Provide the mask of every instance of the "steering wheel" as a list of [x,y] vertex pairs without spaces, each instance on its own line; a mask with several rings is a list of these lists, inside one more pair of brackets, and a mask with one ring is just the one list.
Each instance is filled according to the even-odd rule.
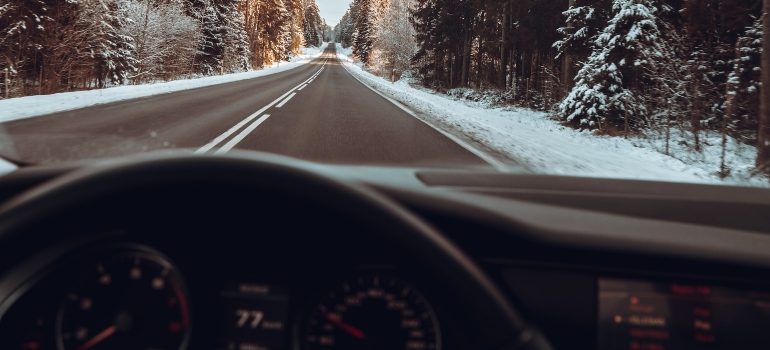
[[[456,245],[421,219],[388,198],[363,186],[343,182],[310,170],[307,163],[284,157],[252,152],[236,151],[223,156],[180,154],[176,153],[148,155],[128,159],[101,161],[69,173],[29,190],[0,207],[0,266],[8,266],[34,253],[37,248],[35,242],[57,239],[60,231],[36,229],[41,223],[66,211],[113,198],[116,194],[134,191],[153,186],[158,187],[172,185],[180,181],[196,184],[225,184],[249,189],[277,191],[312,202],[319,203],[338,212],[361,219],[382,230],[372,231],[401,251],[392,253],[410,256],[435,278],[459,302],[455,305],[470,318],[471,332],[478,349],[502,350],[506,349],[551,349],[550,344],[536,329],[528,325],[495,285],[475,263]],[[35,240],[23,236],[36,235]]]

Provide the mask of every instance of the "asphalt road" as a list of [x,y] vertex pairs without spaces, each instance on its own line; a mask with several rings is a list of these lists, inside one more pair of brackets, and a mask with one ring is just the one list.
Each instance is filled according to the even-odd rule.
[[13,142],[0,144],[0,151],[27,162],[44,163],[125,155],[160,149],[187,148],[202,152],[222,153],[232,149],[245,149],[269,152],[317,162],[345,164],[424,166],[489,166],[486,162],[426,124],[405,112],[352,77],[337,60],[334,47],[329,47],[318,59],[294,69],[258,78],[97,106],[0,124],[0,133]]

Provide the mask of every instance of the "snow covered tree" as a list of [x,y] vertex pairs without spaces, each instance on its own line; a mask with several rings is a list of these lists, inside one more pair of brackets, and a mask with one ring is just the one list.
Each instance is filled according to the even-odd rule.
[[51,5],[44,0],[5,0],[0,7],[0,78],[2,82],[0,88],[3,92],[0,97],[11,98],[11,89],[17,85],[17,78],[24,67],[34,59],[34,52],[39,48],[39,40],[48,24],[53,21],[48,10]]
[[391,0],[387,9],[377,28],[375,47],[379,54],[381,62],[377,63],[383,68],[398,74],[409,70],[411,66],[411,61],[417,51],[416,43],[414,38],[416,33],[409,20],[410,10],[414,2],[413,0]]
[[98,28],[89,42],[88,47],[91,57],[95,60],[96,72],[96,83],[98,88],[104,88],[106,83],[123,84],[136,70],[137,60],[135,56],[135,49],[133,37],[125,34],[124,29],[129,22],[127,17],[128,5],[125,0],[96,0],[94,4],[85,7],[86,11],[94,11],[85,17],[87,22],[83,26],[96,25]]
[[203,74],[208,75],[219,73],[222,68],[222,58],[225,46],[224,30],[220,21],[219,13],[216,5],[213,0],[191,0],[191,14],[199,23],[201,34],[199,38],[196,60],[197,71]]
[[326,23],[325,19],[323,19],[322,32],[321,30],[322,37],[322,41],[325,42],[335,42],[334,30],[331,26]]
[[314,0],[309,0],[305,8],[304,13],[303,34],[306,45],[310,47],[317,47],[321,45],[321,37],[323,30],[323,20],[320,15],[319,8]]
[[335,25],[335,36],[337,41],[345,48],[349,47],[353,45],[354,36],[356,28],[357,8],[357,4],[353,3],[350,8],[343,16],[339,24]]
[[245,18],[239,11],[239,2],[244,0],[191,0],[191,15],[198,20],[201,31],[199,38],[199,46],[196,64],[200,73],[208,75],[213,74],[220,74],[225,72],[242,71],[249,68],[248,60],[250,55],[247,34],[245,30]]
[[371,14],[374,10],[374,0],[354,0],[359,3],[360,11],[356,20],[355,31],[353,37],[353,53],[363,62],[367,64],[369,63],[369,56],[373,48],[375,36],[375,24],[373,20],[374,18]]
[[55,4],[48,8],[51,19],[37,42],[35,53],[40,58],[33,64],[38,66],[37,72],[38,94],[47,94],[78,89],[88,89],[101,86],[100,77],[104,77],[104,72],[99,70],[98,55],[100,51],[99,42],[105,39],[105,24],[101,20],[106,9],[100,0],[73,1],[63,0],[55,0]]
[[285,59],[291,44],[291,14],[285,5],[283,0],[265,0],[259,14],[260,31],[259,38],[259,66],[270,64]]
[[566,11],[562,13],[566,18],[566,22],[567,26],[558,28],[557,32],[564,37],[553,44],[558,53],[557,58],[564,57],[565,63],[570,66],[565,66],[565,83],[573,78],[572,71],[576,64],[587,59],[593,50],[597,38],[608,19],[608,11],[610,3],[606,0],[601,1],[587,0],[572,0],[573,5]]
[[158,2],[143,0],[134,0],[129,3],[127,16],[132,19],[123,27],[124,35],[132,36],[136,48],[137,70],[130,78],[134,84],[156,80],[170,80],[185,74],[193,74],[192,68],[198,47],[197,43],[200,31],[197,21],[185,13],[184,3],[180,0]]
[[638,93],[651,84],[650,73],[655,71],[656,65],[666,64],[665,59],[670,50],[662,39],[658,24],[658,12],[668,10],[668,6],[656,0],[613,0],[612,18],[595,40],[593,52],[584,66],[576,76],[577,83],[568,96],[560,105],[560,113],[565,120],[583,128],[606,130],[612,129],[621,130],[643,124],[648,114],[644,94]]
[[305,20],[304,21],[305,11],[302,0],[288,0],[287,8],[291,16],[290,27],[289,25],[291,41],[287,54],[300,54],[303,46],[305,46],[304,26]]
[[767,14],[770,14],[770,0],[763,0],[763,48],[761,68],[761,80],[762,84],[759,117],[758,143],[757,145],[758,153],[756,161],[756,167],[765,175],[770,176],[770,87],[770,57],[770,19]]
[[250,66],[249,60],[251,55],[248,40],[248,36],[245,30],[245,19],[242,13],[238,11],[238,2],[241,0],[231,0],[219,3],[219,19],[224,33],[223,38],[222,66],[225,72],[236,72],[247,71]]
[[380,23],[389,4],[389,0],[354,0],[353,6],[358,9],[352,12],[355,16],[355,28],[352,39],[353,53],[363,62],[368,65],[375,63],[370,59],[375,49],[375,43],[377,36]]
[[761,74],[762,40],[763,33],[761,20],[757,19],[753,25],[747,28],[738,40],[735,46],[735,58],[732,62],[734,68],[729,74],[727,82],[727,93],[725,105],[725,113],[727,132],[750,144],[756,144],[756,132],[758,125],[759,95],[761,88]]

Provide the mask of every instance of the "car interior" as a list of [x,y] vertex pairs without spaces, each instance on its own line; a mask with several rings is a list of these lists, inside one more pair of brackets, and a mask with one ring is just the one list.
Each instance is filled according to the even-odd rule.
[[128,157],[22,167],[0,178],[0,349],[246,349],[408,349],[412,350],[601,349],[761,349],[770,344],[770,214],[770,189],[497,172],[491,170],[391,167],[321,164],[258,152],[236,151],[221,155],[196,155],[184,150]]

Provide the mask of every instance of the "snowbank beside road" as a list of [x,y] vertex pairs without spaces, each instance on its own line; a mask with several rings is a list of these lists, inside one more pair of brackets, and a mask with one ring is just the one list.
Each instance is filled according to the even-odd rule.
[[270,75],[292,69],[307,63],[313,59],[319,57],[329,43],[325,43],[319,48],[305,48],[302,55],[294,56],[290,61],[272,65],[260,70],[230,74],[141,85],[131,85],[112,87],[103,89],[21,97],[4,100],[0,100],[0,122],[15,120],[114,102],[174,92],[184,90],[226,83]]
[[[338,49],[338,57],[348,70],[362,81],[388,97],[400,102],[416,112],[420,118],[432,125],[456,137],[481,146],[490,155],[511,166],[520,165],[536,173],[560,175],[654,180],[679,182],[724,183],[715,174],[713,166],[683,161],[663,154],[652,147],[647,147],[638,140],[599,136],[565,127],[552,120],[544,113],[512,107],[495,108],[482,104],[456,100],[425,90],[411,87],[407,82],[400,81],[393,84],[386,80],[363,71],[350,57],[350,50]],[[758,179],[749,185],[768,186]]]

